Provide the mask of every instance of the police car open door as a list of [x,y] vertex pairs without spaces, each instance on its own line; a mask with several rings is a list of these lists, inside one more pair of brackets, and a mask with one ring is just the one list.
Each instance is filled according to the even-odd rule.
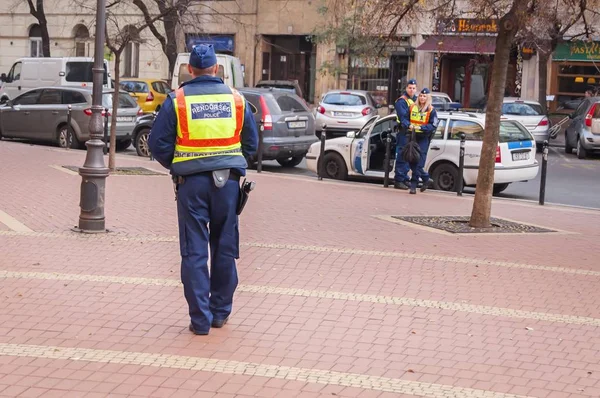
[[[361,155],[361,161],[363,168],[363,173],[365,176],[383,178],[384,176],[384,166],[386,143],[385,135],[389,132],[394,133],[394,129],[397,123],[395,115],[390,115],[376,120],[369,129],[364,139]],[[390,148],[390,160],[395,159],[395,139],[393,139]],[[390,175],[393,175],[393,168],[392,166],[394,162],[390,161]]]

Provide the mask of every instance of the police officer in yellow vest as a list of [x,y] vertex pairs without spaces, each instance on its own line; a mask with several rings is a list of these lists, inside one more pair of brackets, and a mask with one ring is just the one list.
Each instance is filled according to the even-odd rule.
[[410,119],[409,129],[410,133],[415,132],[415,137],[420,149],[421,154],[420,161],[416,164],[410,164],[411,171],[410,194],[416,194],[416,189],[420,178],[423,184],[420,190],[422,193],[428,188],[432,186],[432,181],[429,175],[424,169],[427,154],[430,142],[437,129],[439,122],[435,108],[432,105],[432,97],[428,88],[423,88],[419,94],[416,102],[409,107],[409,121]]
[[408,129],[410,123],[409,118],[409,108],[416,100],[417,83],[415,79],[410,79],[407,83],[406,89],[402,96],[397,99],[394,106],[397,114],[398,132],[396,139],[396,146],[395,179],[394,187],[398,189],[409,190],[410,181],[408,176],[409,166],[404,160],[401,155],[402,148],[406,145]]
[[[201,44],[192,48],[188,69],[193,78],[167,97],[153,125],[149,138],[149,146],[153,157],[178,179],[177,203],[180,249],[182,258],[181,275],[191,320],[189,328],[194,334],[207,335],[211,327],[221,328],[226,322],[232,310],[232,298],[238,282],[235,260],[239,257],[239,240],[237,207],[240,189],[239,184],[240,177],[245,175],[247,164],[246,159],[256,152],[258,140],[257,129],[251,110],[243,96],[223,83],[222,79],[216,77],[218,70],[217,59],[212,45]],[[211,260],[209,277],[208,267],[209,247]]]

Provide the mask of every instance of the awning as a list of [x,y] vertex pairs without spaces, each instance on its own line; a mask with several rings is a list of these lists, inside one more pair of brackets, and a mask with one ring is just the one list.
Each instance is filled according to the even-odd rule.
[[425,42],[415,49],[416,51],[448,53],[457,54],[495,54],[495,49],[496,37],[484,36],[447,36],[432,36],[427,38]]

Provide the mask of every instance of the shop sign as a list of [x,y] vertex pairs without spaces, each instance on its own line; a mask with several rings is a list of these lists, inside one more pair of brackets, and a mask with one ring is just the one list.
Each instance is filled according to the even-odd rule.
[[600,61],[600,42],[593,42],[573,41],[575,42],[562,43],[558,44],[553,55],[553,60],[558,61],[566,60],[571,61]]
[[498,34],[498,29],[497,20],[493,19],[478,19],[456,18],[454,19],[442,19],[438,21],[438,33],[449,34],[453,33],[458,34],[473,33]]

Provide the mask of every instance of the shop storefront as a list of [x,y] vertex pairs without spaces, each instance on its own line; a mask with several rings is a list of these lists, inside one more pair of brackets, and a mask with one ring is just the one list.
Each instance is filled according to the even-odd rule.
[[576,42],[559,43],[553,54],[552,61],[550,92],[554,97],[554,101],[551,102],[551,109],[575,109],[585,94],[586,90],[597,91],[600,87],[600,42],[590,42],[574,41]]
[[[459,102],[466,108],[475,108],[480,109],[485,107],[490,86],[495,49],[495,45],[498,28],[495,20],[464,19],[438,20],[436,33],[426,38],[416,51],[433,53],[433,63],[432,90],[447,93],[454,101]],[[523,60],[520,47],[515,46],[511,54],[505,91],[505,96],[520,96],[522,88],[522,82]]]

